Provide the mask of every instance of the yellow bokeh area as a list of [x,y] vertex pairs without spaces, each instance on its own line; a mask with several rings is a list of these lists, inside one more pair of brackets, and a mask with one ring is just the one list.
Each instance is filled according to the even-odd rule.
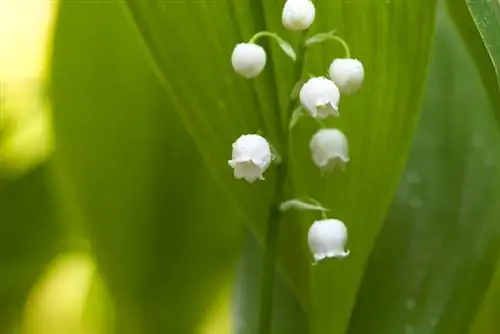
[[45,74],[50,38],[57,6],[57,1],[37,0],[0,0],[0,171],[3,175],[22,172],[46,158],[50,154],[51,146],[51,134],[49,130],[48,113],[48,105],[45,93]]
[[42,74],[45,62],[44,56],[41,56],[46,52],[45,47],[49,33],[48,32],[56,2],[55,1],[35,0],[2,0],[0,3],[0,39],[1,43],[0,52],[0,77],[4,80],[14,80],[31,79]]

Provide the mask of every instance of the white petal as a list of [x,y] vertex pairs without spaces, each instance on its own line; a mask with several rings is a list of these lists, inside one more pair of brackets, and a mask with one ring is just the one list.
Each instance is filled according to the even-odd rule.
[[335,116],[339,116],[338,109],[338,107],[329,101],[326,103],[321,102],[317,107],[317,118],[323,119],[331,115]]
[[342,168],[349,160],[347,139],[341,131],[337,129],[321,129],[314,134],[310,142],[310,148],[313,161],[320,169],[325,170],[333,169],[338,166]]
[[283,26],[289,30],[293,31],[297,31],[304,30],[310,27],[314,20],[315,16],[315,6],[311,1],[307,0],[287,0],[283,8],[282,15],[282,22]]
[[315,262],[319,262],[327,257],[326,256],[325,254],[314,254],[313,257]]
[[234,178],[239,179],[243,178],[247,181],[251,183],[255,182],[257,180],[262,178],[262,173],[261,169],[250,161],[246,162],[241,162],[236,164],[234,168]]
[[347,256],[350,253],[344,249],[347,239],[347,229],[342,221],[335,219],[327,219],[325,220],[315,221],[308,231],[308,243],[310,250],[316,261],[318,261],[324,258],[330,258],[335,257],[342,258]]
[[330,80],[324,77],[315,77],[308,80],[301,88],[299,95],[302,106],[307,110],[312,117],[324,118],[331,115],[338,116],[338,106],[340,98],[340,93],[338,87]]
[[349,95],[354,93],[358,91],[362,85],[364,80],[364,68],[362,64],[359,60],[355,59],[345,58],[334,59],[329,68],[329,75],[331,80],[337,85],[339,89],[342,94]]
[[267,141],[264,137],[254,134],[241,135],[233,144],[232,159],[227,162],[234,170],[234,177],[238,179],[242,178],[252,183],[258,179],[264,179],[262,175],[268,168],[272,161],[272,155],[269,143]]
[[266,64],[266,58],[267,58],[265,50],[260,46],[256,44],[250,43],[241,43],[237,44],[233,51],[231,59],[232,61],[232,65],[235,71],[246,78],[251,78],[255,77],[261,73],[264,68]]

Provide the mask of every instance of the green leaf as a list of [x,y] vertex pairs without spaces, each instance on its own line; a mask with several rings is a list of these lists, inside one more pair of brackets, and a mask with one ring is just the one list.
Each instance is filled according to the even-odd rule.
[[282,39],[283,38],[278,37],[277,40],[280,47],[285,54],[291,58],[293,62],[295,62],[297,58],[296,54],[291,44]]
[[[241,134],[262,129],[279,153],[284,145],[279,133],[289,115],[290,93],[297,80],[294,66],[275,43],[262,42],[270,57],[264,73],[254,80],[244,80],[233,73],[229,60],[234,44],[247,40],[257,31],[273,31],[284,37],[297,50],[297,43],[303,36],[284,31],[281,25],[281,4],[277,2],[245,0],[221,3],[199,2],[193,7],[180,2],[131,0],[96,5],[65,0],[61,4],[53,64],[53,97],[57,153],[84,211],[99,263],[112,287],[111,293],[121,298],[123,324],[137,324],[120,330],[140,332],[162,332],[167,322],[194,326],[215,288],[210,285],[204,290],[193,282],[180,282],[168,275],[168,263],[190,263],[178,276],[215,278],[227,268],[236,248],[237,221],[245,221],[258,240],[262,239],[275,178],[273,165],[266,176],[268,182],[252,185],[235,181],[227,164],[231,143]],[[309,278],[311,262],[306,243],[307,227],[316,216],[287,211],[280,238],[280,274],[301,307],[313,317],[311,328],[318,333],[344,333],[364,266],[403,167],[419,108],[420,96],[426,77],[429,47],[433,29],[434,1],[397,0],[389,6],[371,6],[357,2],[318,2],[315,29],[325,31],[336,28],[366,68],[366,83],[359,93],[341,101],[342,116],[327,125],[342,128],[349,137],[352,160],[344,174],[335,173],[322,178],[309,158],[308,142],[317,124],[313,122],[301,122],[292,133],[292,171],[287,198],[315,197],[332,211],[333,215],[345,221],[351,232],[352,254],[346,261],[326,263],[312,282]],[[333,58],[345,53],[338,45],[331,44],[311,50],[302,73],[324,73]],[[161,318],[175,304],[183,318]],[[125,5],[130,9],[132,21],[121,16]],[[172,292],[164,284],[171,278],[178,289]],[[185,262],[178,258],[179,252],[187,258]],[[153,286],[161,286],[160,291],[153,291]],[[310,286],[315,299],[311,303]],[[165,298],[170,293],[179,298]],[[180,327],[181,332],[193,329]]]
[[293,129],[301,118],[306,115],[304,111],[300,105],[299,107],[294,110],[290,119],[289,128],[290,130]]
[[389,215],[368,263],[348,333],[398,334],[403,333],[468,333],[493,275],[498,258],[500,227],[498,223],[500,192],[500,132],[494,121],[488,100],[472,61],[447,16],[440,17],[433,64],[422,117],[408,166]]
[[[272,117],[272,99],[269,95],[262,99],[253,95],[247,82],[236,76],[229,66],[231,50],[239,39],[228,26],[234,26],[234,10],[228,6],[211,6],[207,3],[202,3],[198,6],[184,6],[181,2],[128,0],[126,3],[145,43],[146,48],[158,70],[158,76],[169,97],[173,109],[179,116],[214,175],[225,190],[233,189],[233,179],[227,176],[227,152],[230,145],[241,133],[247,131],[254,132],[258,129],[263,128],[272,142],[279,142],[276,131],[276,117]],[[209,50],[200,61],[198,52],[192,52],[193,46],[200,50]],[[259,110],[259,112],[227,112],[231,110],[240,110],[243,104],[247,110]],[[171,53],[172,43],[181,52]],[[250,193],[248,186],[241,190]],[[223,38],[219,37],[224,30]],[[233,193],[228,198],[233,199]]]
[[306,211],[307,210],[314,211],[318,211],[325,212],[330,210],[326,208],[325,208],[318,204],[317,203],[313,204],[305,202],[301,200],[296,199],[292,199],[284,202],[280,204],[280,210],[285,211],[293,209]]
[[[314,121],[298,123],[293,132],[291,147],[293,151],[292,177],[293,197],[311,196],[331,210],[327,216],[342,220],[347,226],[349,233],[348,249],[352,252],[346,259],[323,261],[313,267],[306,241],[307,229],[319,215],[291,212],[286,217],[297,221],[283,224],[282,247],[290,252],[281,258],[283,262],[294,269],[290,274],[298,292],[310,314],[310,333],[345,333],[367,260],[383,222],[383,218],[392,200],[405,163],[420,108],[420,102],[425,82],[434,27],[435,1],[407,1],[399,0],[387,5],[379,4],[368,5],[364,2],[316,2],[317,18],[311,34],[336,29],[338,35],[348,43],[352,56],[363,62],[365,70],[365,82],[359,92],[352,96],[342,96],[339,110],[341,117],[326,120],[325,125],[339,129],[345,133],[349,142],[350,159],[345,172],[336,171],[322,175],[310,158],[309,141],[318,127]],[[325,73],[334,58],[345,56],[345,51],[340,43],[324,43],[321,48],[309,48],[305,73]],[[309,285],[309,291],[303,291],[304,283]],[[301,249],[292,253],[292,247]]]
[[500,332],[500,320],[497,313],[500,302],[500,267],[497,262],[496,271],[487,293],[475,319],[474,325],[469,332],[473,334],[494,333]]
[[315,44],[319,44],[331,39],[331,37],[335,34],[335,30],[327,32],[325,32],[316,34],[311,37],[308,38],[305,43],[306,46],[310,46]]
[[[157,79],[141,36],[127,15],[124,2],[77,2],[61,1],[55,34],[51,74],[51,91],[56,146],[55,163],[56,176],[62,184],[61,191],[62,198],[73,198],[77,210],[68,214],[68,219],[83,219],[99,269],[116,307],[116,333],[194,333],[221,287],[227,282],[240,247],[244,213],[232,207],[209,170],[207,162],[216,160],[219,175],[224,174],[226,184],[231,180],[235,196],[245,204],[245,211],[256,223],[265,221],[272,184],[261,183],[249,188],[247,183],[235,181],[227,162],[231,152],[231,143],[242,131],[255,131],[258,127],[256,114],[241,112],[241,107],[258,109],[248,83],[231,72],[229,58],[232,43],[218,38],[219,24],[190,29],[192,23],[205,19],[195,10],[180,16],[179,10],[199,7],[172,5],[172,18],[186,28],[185,35],[180,35],[180,29],[161,30],[169,46],[168,79],[175,83],[174,92],[166,90]],[[195,123],[193,113],[200,113],[210,121],[210,131],[201,120],[196,131],[197,141],[209,146],[203,154],[212,158],[204,160],[194,144],[179,115]],[[194,44],[203,51],[215,50],[200,58],[199,52],[192,52]],[[215,47],[220,41],[226,48]],[[243,197],[253,193],[253,200]],[[234,92],[240,88],[241,95]]]
[[497,118],[500,123],[500,75],[499,71],[500,57],[500,43],[498,39],[500,32],[500,3],[496,0],[467,1],[463,0],[458,1],[448,0],[446,2],[448,10],[462,38],[466,45],[468,51],[472,56],[476,66],[480,74],[482,82]]
[[[239,261],[237,271],[237,278],[233,295],[234,329],[231,333],[240,334],[254,334],[258,332],[258,324],[257,311],[260,305],[260,295],[259,291],[260,285],[255,283],[260,282],[262,271],[262,261],[263,253],[261,248],[254,236],[247,231],[245,235],[243,253]],[[276,281],[274,282],[272,332],[274,334],[302,334],[307,333],[308,323],[308,316],[297,302],[296,297],[289,288],[280,272],[276,272]]]

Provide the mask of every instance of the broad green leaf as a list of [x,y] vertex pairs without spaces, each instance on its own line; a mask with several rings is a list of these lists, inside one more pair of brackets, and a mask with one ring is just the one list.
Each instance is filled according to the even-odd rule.
[[31,170],[27,174],[15,179],[0,179],[0,210],[1,214],[0,235],[0,333],[7,333],[14,321],[19,320],[21,311],[31,289],[49,262],[62,247],[61,240],[62,228],[57,217],[53,195],[51,191],[51,184],[46,163]]
[[[236,11],[245,10],[245,6],[204,2],[197,2],[193,5],[186,6],[185,2],[126,0],[126,4],[143,41],[145,50],[150,56],[157,70],[158,77],[167,94],[172,110],[179,116],[209,168],[232,203],[241,208],[243,199],[257,196],[256,187],[236,186],[227,165],[230,144],[241,134],[261,130],[265,132],[267,138],[279,148],[281,146],[278,134],[277,114],[271,79],[265,74],[259,77],[261,89],[252,90],[252,82],[237,76],[230,66],[230,55],[236,43],[248,40],[256,32],[264,29],[253,30],[251,34],[239,34],[235,21],[240,19]],[[260,228],[264,227],[265,220],[249,226],[255,229],[255,224],[260,224]],[[249,208],[243,205],[243,210],[248,214]],[[237,189],[242,196],[233,196]],[[272,189],[272,183],[268,184],[267,189]],[[200,59],[200,51],[204,55]]]
[[[248,231],[245,236],[245,241],[242,255],[238,264],[236,284],[233,294],[233,314],[234,330],[230,333],[241,334],[254,334],[258,332],[258,318],[257,318],[260,301],[259,284],[255,283],[260,281],[262,272],[262,259],[263,253],[261,248],[254,236]],[[276,272],[276,280],[274,284],[274,296],[272,330],[272,334],[302,334],[307,333],[308,323],[308,316],[297,302],[296,297],[289,288],[284,280],[281,273]]]
[[500,228],[498,223],[500,194],[500,133],[491,112],[491,107],[473,63],[448,17],[442,15],[440,19],[430,78],[421,121],[415,140],[409,163],[396,197],[367,266],[348,333],[398,334],[403,333],[442,333],[467,334],[470,329],[493,274],[497,262]]
[[[190,224],[202,220],[203,234],[236,229],[234,216],[246,221],[257,240],[261,241],[274,182],[274,166],[266,176],[267,182],[251,185],[233,180],[227,161],[231,144],[241,133],[263,131],[280,152],[284,140],[279,133],[290,109],[290,94],[303,71],[324,74],[333,57],[344,56],[344,51],[333,43],[312,49],[306,60],[306,68],[294,66],[276,43],[263,40],[262,44],[269,52],[268,64],[263,74],[254,80],[245,80],[233,74],[229,59],[234,45],[263,30],[276,32],[300,52],[297,43],[303,36],[284,31],[281,25],[281,3],[269,1],[186,2],[132,0],[95,5],[62,1],[60,22],[56,33],[53,77],[56,142],[59,154],[81,200],[101,267],[114,287],[113,295],[136,293],[135,297],[124,302],[146,301],[152,291],[139,293],[135,281],[144,283],[145,272],[158,274],[153,279],[164,282],[166,274],[158,269],[156,253],[129,245],[158,245],[158,239],[150,240],[150,235],[170,234],[179,244],[153,248],[167,254],[197,243],[190,236],[183,239],[176,236],[196,229]],[[343,98],[340,119],[331,122],[349,135],[352,160],[346,173],[334,173],[323,178],[309,159],[308,142],[316,124],[306,121],[298,123],[292,135],[293,167],[288,198],[314,197],[348,224],[352,237],[352,256],[341,263],[331,261],[320,267],[315,280],[309,284],[310,258],[306,245],[306,232],[313,216],[286,213],[281,234],[280,273],[300,305],[314,317],[312,328],[318,332],[342,333],[345,329],[364,265],[403,167],[419,108],[420,97],[425,78],[433,26],[434,1],[397,0],[392,3],[338,2],[317,2],[317,22],[311,34],[335,29],[350,44],[353,55],[362,60],[366,68],[366,83],[356,96]],[[141,308],[122,313],[130,319],[141,316]],[[194,256],[188,259],[197,263],[214,263]],[[194,296],[196,291],[178,291],[178,296]],[[156,293],[153,303],[159,308],[162,294]],[[309,286],[314,288],[314,308],[309,297]],[[131,20],[125,20],[121,15],[127,6]],[[131,327],[127,330],[159,330],[151,325],[148,329]],[[126,260],[135,264],[127,268],[118,265]],[[230,209],[224,193],[233,199]],[[201,203],[203,209],[193,209],[193,203]],[[216,268],[203,275],[215,274]],[[175,221],[165,226],[165,220]]]
[[[306,236],[309,226],[321,215],[289,213],[286,218],[302,218],[283,224],[282,243],[288,248],[301,248],[283,259],[285,266],[294,266],[293,283],[300,287],[304,284],[310,284],[310,295],[297,288],[311,318],[310,333],[345,333],[366,262],[394,194],[403,169],[420,108],[420,101],[426,78],[431,42],[433,36],[435,1],[394,1],[390,2],[338,1],[333,2],[316,2],[317,18],[311,35],[336,29],[336,34],[344,39],[350,46],[351,56],[363,61],[365,69],[365,82],[359,92],[351,96],[342,96],[340,103],[340,117],[327,120],[325,126],[338,128],[346,134],[349,142],[350,159],[345,172],[338,170],[322,175],[310,158],[309,141],[319,125],[308,119],[299,121],[292,132],[293,163],[292,168],[293,197],[309,196],[315,198],[324,206],[330,209],[328,216],[342,220],[349,229],[348,249],[352,252],[347,258],[340,260],[328,260],[311,267],[312,258],[307,249]],[[345,51],[340,43],[331,41],[309,48],[305,72],[324,76],[333,58],[345,56]],[[296,263],[302,263],[300,270]]]
[[[83,220],[99,267],[116,309],[116,333],[193,333],[220,289],[220,283],[226,281],[239,250],[243,216],[230,205],[177,115],[202,111],[221,135],[197,131],[198,139],[209,146],[227,180],[231,179],[239,195],[252,188],[255,193],[254,199],[245,201],[246,212],[258,223],[266,220],[270,183],[260,183],[251,188],[245,182],[235,182],[227,162],[230,157],[231,142],[243,131],[255,131],[258,123],[254,114],[241,112],[240,107],[257,109],[252,94],[237,96],[233,90],[251,91],[244,81],[232,75],[229,68],[216,72],[218,62],[224,61],[232,49],[216,47],[221,40],[215,32],[207,38],[202,38],[208,31],[207,25],[195,36],[188,21],[184,37],[179,35],[182,29],[169,30],[169,51],[171,80],[176,80],[175,92],[166,91],[157,79],[140,35],[128,17],[124,2],[85,2],[61,1],[55,34],[51,76],[51,90],[56,148],[54,168],[63,199],[70,198],[76,208],[68,213],[68,219]],[[193,52],[193,44],[211,56],[201,57],[199,52]],[[200,15],[190,12],[191,23],[198,22]],[[173,8],[172,17],[181,20]]]
[[479,71],[483,85],[487,93],[498,121],[500,114],[500,77],[499,73],[500,55],[500,43],[498,37],[500,33],[500,3],[496,0],[483,0],[479,1],[471,0],[446,0],[448,10],[466,46],[468,51],[473,57],[475,64]]
[[500,320],[498,317],[498,308],[500,304],[500,268],[497,263],[496,271],[491,284],[475,319],[474,324],[470,331],[473,334],[496,333],[500,331]]
[[500,75],[499,71],[500,53],[500,43],[498,39],[498,35],[500,32],[500,3],[496,0],[486,0],[482,1],[466,0],[467,5],[485,44],[494,66],[497,74],[497,79]]

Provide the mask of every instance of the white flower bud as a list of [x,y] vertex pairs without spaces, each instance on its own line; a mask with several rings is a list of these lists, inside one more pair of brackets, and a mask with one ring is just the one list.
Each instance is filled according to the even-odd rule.
[[326,258],[343,258],[349,255],[349,250],[345,250],[345,245],[347,241],[347,229],[342,221],[335,219],[327,219],[325,220],[315,221],[309,229],[308,234],[308,243],[310,250],[313,255],[315,262],[321,261]]
[[338,166],[342,169],[349,160],[347,139],[344,134],[338,129],[321,129],[314,134],[310,142],[310,147],[314,163],[322,170],[330,170]]
[[239,74],[248,79],[255,77],[261,73],[265,66],[267,57],[264,49],[259,45],[252,43],[238,43],[234,49],[232,55],[232,65],[235,71]]
[[355,59],[347,58],[340,58],[334,60],[331,64],[329,68],[329,75],[331,80],[337,85],[339,89],[342,94],[350,95],[358,91],[362,85],[364,78],[364,68],[362,64],[359,60]]
[[338,105],[340,98],[340,93],[338,87],[330,80],[324,77],[315,77],[308,80],[302,87],[299,94],[301,104],[309,113],[312,117],[320,119],[326,118],[330,115],[339,116],[338,109]]
[[267,141],[264,137],[255,134],[241,135],[232,145],[232,159],[228,161],[229,165],[234,169],[234,178],[239,179],[244,178],[247,182],[252,183],[259,179],[264,180],[263,174],[272,162],[272,155],[269,143]]
[[315,16],[315,7],[313,3],[309,0],[287,0],[283,8],[282,15],[282,22],[283,26],[289,30],[293,31],[297,31],[304,30],[310,27],[314,20]]

